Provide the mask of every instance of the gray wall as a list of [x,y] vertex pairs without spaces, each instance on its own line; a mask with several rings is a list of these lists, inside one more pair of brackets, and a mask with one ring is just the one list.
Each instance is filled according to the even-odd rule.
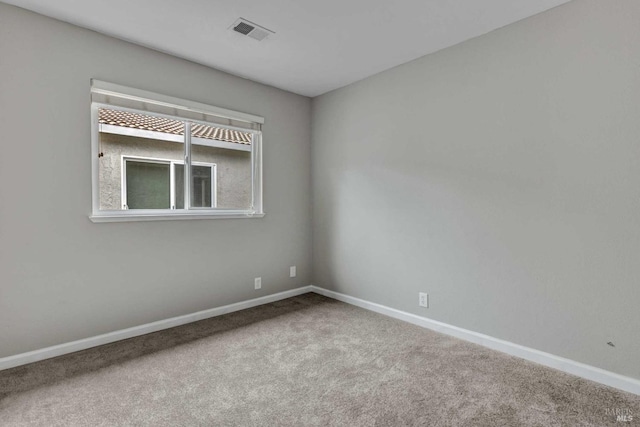
[[[0,3],[0,121],[2,152],[0,159],[0,357],[11,355],[310,284],[310,100],[44,17]],[[89,91],[91,78],[184,98],[265,117],[264,150],[265,219],[255,219],[139,222],[95,224],[87,219],[91,209],[90,111]],[[253,277],[263,277],[263,290],[253,290]],[[288,278],[289,265],[298,266],[298,278]]]
[[[565,6],[397,68],[313,100],[311,127],[310,100],[8,6],[0,3],[0,125],[3,154],[0,158],[0,357],[11,355],[305,285],[311,281],[311,212],[314,217],[314,284],[639,378],[640,343],[637,339],[640,265],[640,102],[640,2],[630,1],[575,0]],[[87,219],[91,207],[89,93],[90,77],[264,116],[265,202],[265,219],[176,221],[93,224]],[[431,308],[417,308],[417,292],[430,292]],[[313,213],[309,196],[311,157],[313,161]],[[263,276],[263,290],[254,292],[252,278]],[[288,279],[288,265],[298,265],[298,279]],[[309,131],[312,127],[314,146],[311,154]]]
[[[314,284],[586,363],[640,379],[640,128],[640,1],[577,0],[550,11],[314,99],[312,105],[312,162],[314,217]],[[430,309],[418,308],[418,291],[430,293]]]

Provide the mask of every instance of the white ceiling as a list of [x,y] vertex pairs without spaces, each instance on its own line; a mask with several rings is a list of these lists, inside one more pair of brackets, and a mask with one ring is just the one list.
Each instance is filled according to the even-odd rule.
[[[257,0],[1,0],[8,3],[109,35],[203,64],[226,72],[307,96],[316,96],[419,57],[453,45],[565,3],[570,0]],[[239,16],[277,32],[260,42],[228,29]]]

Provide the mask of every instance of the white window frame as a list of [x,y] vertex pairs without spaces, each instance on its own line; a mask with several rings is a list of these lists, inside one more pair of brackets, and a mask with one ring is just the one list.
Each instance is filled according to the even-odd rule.
[[[170,209],[180,211],[186,210],[175,208],[176,204],[175,173],[175,165],[184,165],[184,161],[180,160],[164,159],[149,157],[126,155],[121,155],[121,204],[123,210],[129,210],[128,205],[126,181],[126,161],[131,160],[131,161],[140,162],[160,164],[168,164],[170,168]],[[217,164],[204,162],[192,162],[191,166],[202,166],[211,168],[211,194],[212,208],[217,208]],[[203,207],[192,207],[191,209],[207,210],[211,208]],[[139,211],[138,208],[133,211]]]
[[[100,81],[93,79],[91,89],[91,95],[112,96],[117,98],[144,102],[151,105],[156,105],[190,113],[201,113],[233,121],[240,121],[257,125],[252,129],[241,128],[187,118],[148,111],[142,111],[113,104],[95,101],[91,103],[91,144],[92,166],[92,213],[88,216],[92,222],[113,222],[163,220],[241,218],[260,218],[265,215],[263,207],[262,137],[262,125],[265,121],[262,117],[221,108],[156,93]],[[99,108],[108,108],[151,115],[184,121],[189,128],[191,123],[198,123],[248,132],[252,134],[252,142],[250,147],[252,171],[251,175],[252,203],[250,209],[235,209],[191,207],[187,205],[184,209],[150,209],[100,210],[100,195],[99,166],[100,141]],[[191,162],[190,149],[190,134],[185,128],[185,169],[190,169]],[[173,185],[173,166],[171,167],[172,187]],[[136,156],[124,156],[132,159]],[[217,170],[214,176],[217,180]],[[193,165],[200,165],[196,161]]]

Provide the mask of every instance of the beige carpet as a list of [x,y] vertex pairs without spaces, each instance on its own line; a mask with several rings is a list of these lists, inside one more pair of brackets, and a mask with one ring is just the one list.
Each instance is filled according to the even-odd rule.
[[606,410],[627,409],[635,414],[631,426],[640,423],[640,397],[603,386],[311,293],[291,299],[0,372],[0,425],[5,426],[272,426],[276,425],[357,426],[521,426],[583,426],[622,425]]

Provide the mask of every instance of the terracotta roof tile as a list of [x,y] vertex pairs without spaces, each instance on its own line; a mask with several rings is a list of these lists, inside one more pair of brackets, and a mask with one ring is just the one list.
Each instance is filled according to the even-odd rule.
[[[166,118],[135,113],[124,111],[99,108],[99,123],[123,127],[180,135],[184,135],[184,127],[183,122]],[[234,130],[207,125],[193,123],[191,128],[193,137],[250,145],[251,143],[251,133]]]

